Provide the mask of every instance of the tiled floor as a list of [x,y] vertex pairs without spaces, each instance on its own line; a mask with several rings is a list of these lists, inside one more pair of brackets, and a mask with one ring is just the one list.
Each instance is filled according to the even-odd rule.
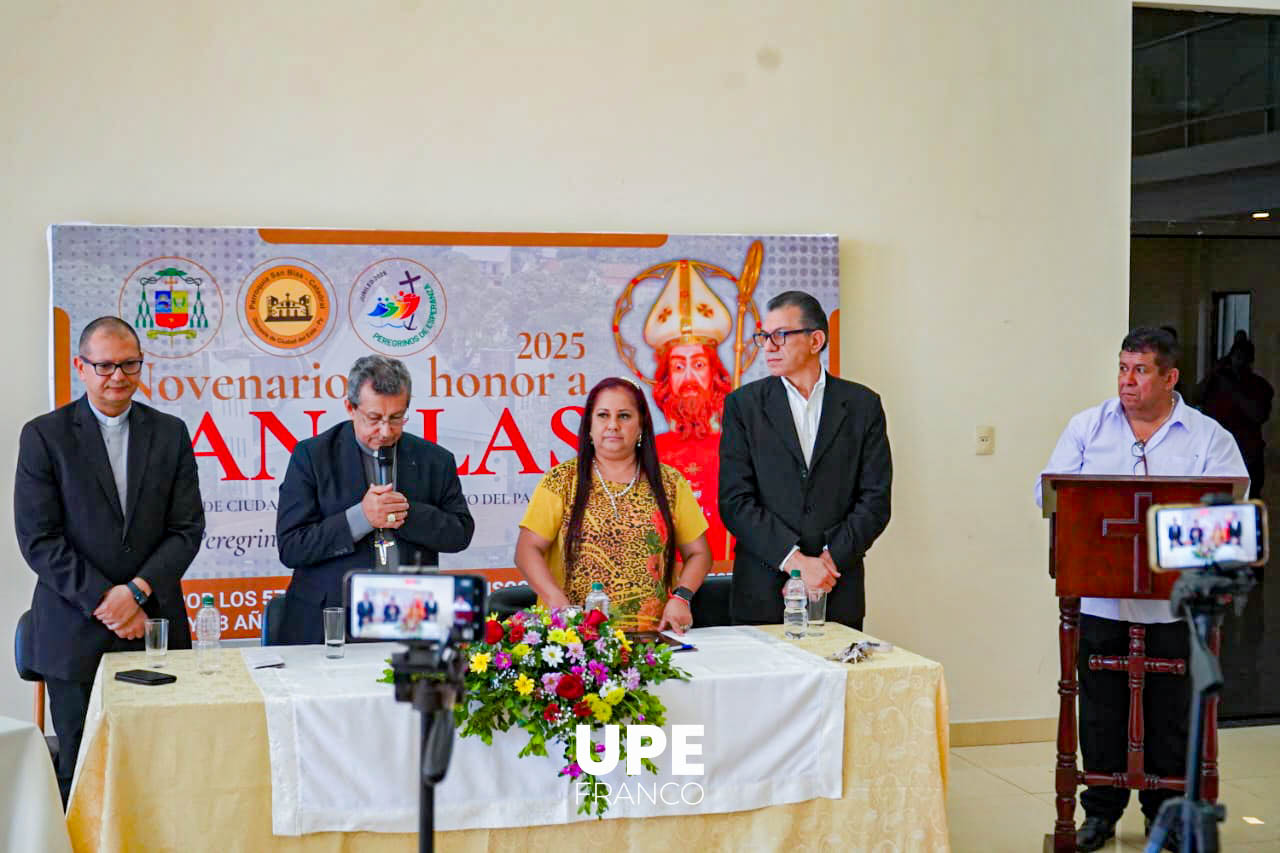
[[[1052,831],[1055,818],[1053,774],[1057,746],[1051,742],[951,749],[950,782],[947,802],[952,849],[958,853],[1036,853],[1042,849],[1043,837]],[[1280,726],[1226,729],[1220,735],[1221,802],[1227,806],[1227,820],[1219,826],[1222,851],[1280,851]],[[1134,794],[1113,841],[1105,851],[1142,851],[1144,843],[1142,815]],[[1245,823],[1244,817],[1259,819],[1263,824]],[[1077,805],[1077,823],[1084,818]]]

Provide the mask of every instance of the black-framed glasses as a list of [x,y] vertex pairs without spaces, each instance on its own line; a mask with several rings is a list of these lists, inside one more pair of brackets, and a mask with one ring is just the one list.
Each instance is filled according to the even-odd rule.
[[380,415],[370,415],[356,407],[354,410],[360,417],[365,424],[373,428],[377,428],[384,424],[389,425],[392,429],[403,427],[407,419],[407,412],[403,412],[383,417]]
[[799,329],[779,329],[769,332],[758,331],[752,334],[752,339],[757,347],[763,348],[767,340],[779,348],[785,345],[788,336],[800,333],[811,333],[819,330],[816,328],[801,328]]
[[1131,452],[1135,459],[1133,466],[1133,474],[1137,474],[1138,465],[1141,464],[1142,468],[1142,473],[1145,477],[1149,475],[1146,455],[1145,454],[1145,441],[1138,440],[1134,442],[1131,448]]
[[96,375],[106,377],[113,375],[118,368],[126,375],[135,375],[140,372],[143,364],[143,359],[133,359],[120,362],[105,361],[101,362],[94,362],[82,357],[84,363],[92,366]]

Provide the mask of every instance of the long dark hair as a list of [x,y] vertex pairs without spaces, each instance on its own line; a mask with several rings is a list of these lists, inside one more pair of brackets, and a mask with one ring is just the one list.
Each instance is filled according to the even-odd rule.
[[582,533],[582,527],[591,487],[596,450],[591,439],[591,426],[598,397],[604,390],[621,389],[630,393],[641,422],[641,445],[637,452],[640,467],[653,494],[666,529],[664,585],[669,590],[673,581],[675,557],[675,531],[669,501],[662,483],[652,419],[644,395],[634,383],[622,378],[610,377],[601,381],[591,389],[587,396],[584,412],[578,433],[578,452],[576,487],[564,547],[566,569],[572,567],[578,555]]

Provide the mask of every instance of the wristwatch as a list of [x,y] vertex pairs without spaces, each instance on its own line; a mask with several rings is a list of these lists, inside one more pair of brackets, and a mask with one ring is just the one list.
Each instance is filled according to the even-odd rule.
[[139,606],[143,606],[149,598],[134,581],[130,580],[126,585],[130,591],[135,601]]
[[681,598],[688,603],[691,603],[694,596],[694,592],[686,587],[682,586],[678,586],[672,591],[672,596]]

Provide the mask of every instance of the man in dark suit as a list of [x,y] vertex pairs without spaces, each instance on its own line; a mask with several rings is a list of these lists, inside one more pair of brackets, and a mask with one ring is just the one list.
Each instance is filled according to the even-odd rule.
[[1183,546],[1182,535],[1182,528],[1176,516],[1173,521],[1169,526],[1167,534],[1171,546]]
[[735,623],[780,623],[783,615],[782,588],[791,569],[798,569],[808,588],[828,591],[827,619],[861,629],[865,612],[863,556],[889,522],[892,467],[884,414],[879,397],[867,387],[826,374],[818,357],[828,344],[828,320],[817,300],[801,291],[787,291],[770,300],[762,331],[755,333],[772,376],[748,384],[730,394],[725,403],[720,453],[719,509],[727,527],[737,538],[732,583],[732,618]]
[[96,668],[104,652],[141,649],[145,620],[150,617],[168,618],[170,648],[190,648],[191,641],[180,581],[198,551],[205,523],[194,456],[188,431],[182,420],[133,401],[143,361],[135,330],[117,317],[102,317],[89,324],[82,333],[74,365],[86,391],[81,398],[27,423],[21,432],[14,495],[15,528],[21,553],[39,578],[31,600],[33,668],[43,675],[49,693],[52,721],[60,743],[57,776],[64,802],[68,797]]
[[399,563],[434,565],[440,552],[460,552],[469,545],[475,527],[459,482],[453,455],[442,447],[403,432],[411,394],[411,377],[401,361],[374,354],[357,360],[349,373],[346,407],[351,419],[295,446],[280,492],[277,519],[277,539],[281,562],[294,570],[286,599],[281,631],[282,642],[296,644],[323,642],[322,608],[343,605],[342,576],[351,569],[398,568]]

